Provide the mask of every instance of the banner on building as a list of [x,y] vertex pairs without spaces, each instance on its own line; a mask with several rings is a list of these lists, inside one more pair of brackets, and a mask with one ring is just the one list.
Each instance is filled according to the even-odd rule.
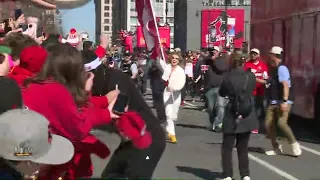
[[[224,9],[209,9],[205,10],[202,10],[201,31],[201,48],[207,48],[215,46],[220,46],[224,47],[225,45],[230,48],[233,44],[233,47],[240,48],[242,47],[242,43],[244,40],[244,28],[245,20],[244,22],[245,10],[243,9],[227,9],[227,14]],[[227,23],[226,20],[226,15],[227,17]]]
[[[170,48],[170,27],[158,27],[158,32],[159,30],[161,44],[163,47],[164,48]],[[136,46],[139,48],[145,48],[146,46],[145,40],[143,34],[141,26],[137,26],[136,31],[136,37],[137,41]]]

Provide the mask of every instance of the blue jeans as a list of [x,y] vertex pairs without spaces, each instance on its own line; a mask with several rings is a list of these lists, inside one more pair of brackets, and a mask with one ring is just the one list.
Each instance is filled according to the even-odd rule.
[[206,95],[208,107],[207,106],[209,116],[209,120],[212,125],[213,123],[213,128],[219,125],[223,122],[224,114],[226,103],[226,99],[220,96],[219,93],[219,87],[215,88],[212,88],[208,91],[207,91],[205,95]]

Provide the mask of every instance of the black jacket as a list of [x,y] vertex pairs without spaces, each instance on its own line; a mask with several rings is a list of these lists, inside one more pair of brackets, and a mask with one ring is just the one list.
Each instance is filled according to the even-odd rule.
[[223,80],[223,76],[226,71],[227,71],[229,66],[228,65],[225,60],[224,57],[220,57],[213,61],[212,59],[211,61],[211,57],[209,57],[205,60],[207,61],[207,65],[209,65],[209,67],[205,74],[204,75],[204,88],[206,92],[212,88],[215,88],[220,86]]
[[155,116],[151,110],[151,109],[147,104],[139,91],[136,87],[135,83],[132,81],[128,75],[120,71],[115,69],[107,68],[102,64],[93,71],[92,72],[96,75],[93,81],[92,94],[94,96],[100,96],[104,95],[113,90],[115,90],[117,84],[121,93],[123,93],[129,96],[129,103],[128,108],[139,113],[145,121],[147,126],[148,130],[151,131],[155,128],[161,128],[159,120]]
[[[246,88],[245,93],[252,95],[253,92],[255,88],[256,83],[256,79],[254,74],[251,72],[245,72],[242,68],[238,68],[236,69],[232,69],[227,73],[225,75],[219,91],[220,96],[225,97],[231,97],[229,98],[235,97],[235,94],[238,93],[244,89],[245,79],[246,81],[245,75],[247,74],[248,75],[248,79]],[[236,125],[236,120],[234,114],[230,111],[231,106],[229,101],[226,107],[225,112],[225,116],[223,120],[223,132],[228,134],[229,133],[243,133],[250,132],[258,127],[258,120],[253,104],[253,108],[250,115],[249,116],[245,118],[240,120],[239,124]]]

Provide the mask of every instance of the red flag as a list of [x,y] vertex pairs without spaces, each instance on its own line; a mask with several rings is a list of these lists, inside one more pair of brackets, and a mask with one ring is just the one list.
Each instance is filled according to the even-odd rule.
[[156,18],[153,9],[151,2],[151,0],[136,0],[136,5],[137,17],[142,29],[146,44],[148,50],[153,52],[152,53],[150,57],[155,60],[159,55],[160,51],[163,57],[163,50],[161,46],[160,48],[159,37],[159,32],[157,28]]

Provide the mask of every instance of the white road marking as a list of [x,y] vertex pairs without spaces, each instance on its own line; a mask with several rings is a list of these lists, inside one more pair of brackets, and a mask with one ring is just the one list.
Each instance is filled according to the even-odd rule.
[[268,169],[276,173],[280,176],[286,178],[288,180],[299,180],[299,179],[291,175],[276,167],[272,165],[267,162],[262,160],[257,157],[252,155],[253,154],[250,154],[248,155],[250,159],[254,161]]
[[316,150],[309,148],[305,146],[303,146],[300,144],[301,149],[302,149],[309,152],[314,154],[320,156],[320,152]]

